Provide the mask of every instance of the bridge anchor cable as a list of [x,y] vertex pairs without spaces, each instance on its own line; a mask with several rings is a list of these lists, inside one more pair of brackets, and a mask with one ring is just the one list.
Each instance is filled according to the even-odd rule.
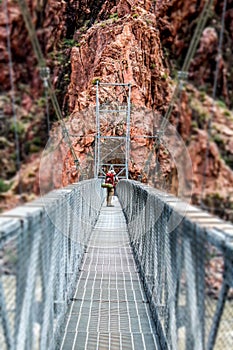
[[[31,18],[26,2],[23,0],[18,0],[19,5],[23,16],[24,20],[32,45],[34,52],[40,67],[42,69],[45,71],[47,67],[46,62],[41,49]],[[54,110],[59,121],[62,129],[63,135],[65,135],[65,140],[69,147],[74,162],[78,171],[80,167],[78,159],[71,141],[67,128],[63,119],[62,113],[55,93],[50,80],[48,76],[46,79],[46,87],[48,90],[53,106]]]

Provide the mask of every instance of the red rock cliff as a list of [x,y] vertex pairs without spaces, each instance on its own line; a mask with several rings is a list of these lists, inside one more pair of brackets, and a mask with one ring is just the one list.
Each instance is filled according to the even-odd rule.
[[[72,135],[72,141],[82,167],[87,176],[93,175],[88,167],[93,163],[93,152],[95,128],[94,112],[90,109],[95,105],[95,82],[98,78],[101,82],[130,82],[132,86],[132,101],[133,109],[131,134],[135,142],[132,146],[130,169],[131,176],[135,178],[140,174],[151,183],[155,185],[154,171],[156,152],[154,144],[145,139],[137,139],[135,135],[141,135],[154,125],[154,116],[163,117],[166,112],[174,89],[177,72],[181,67],[197,22],[204,5],[204,0],[186,2],[182,0],[162,1],[135,1],[131,0],[101,1],[77,1],[59,2],[50,0],[42,2],[30,1],[30,9],[43,51],[51,68],[53,80],[64,116],[70,115],[67,125]],[[199,47],[190,68],[189,79],[180,94],[180,100],[176,102],[170,119],[184,140],[191,157],[193,166],[193,177],[188,173],[188,179],[192,182],[194,198],[199,199],[202,188],[207,142],[207,128],[211,118],[212,128],[206,173],[206,195],[214,194],[218,197],[227,198],[233,191],[231,134],[233,129],[232,102],[232,82],[231,57],[233,16],[232,11],[232,0],[229,1],[225,18],[226,29],[217,90],[217,101],[213,104],[211,97],[217,53],[218,37],[223,1],[215,0],[212,14],[202,35]],[[31,109],[35,113],[38,107],[35,100],[43,91],[32,51],[20,12],[10,1],[9,10],[11,26],[11,37],[16,85],[23,81],[29,89],[20,93],[21,103],[19,109],[21,114],[26,115]],[[61,177],[55,181],[55,186],[64,185],[78,179],[79,175],[74,168],[73,159],[62,141],[57,147],[56,162],[62,163]],[[166,186],[176,193],[177,179],[177,172],[164,144],[158,155],[163,176],[166,180]],[[0,79],[4,90],[9,90],[8,72],[5,66],[8,58],[3,44],[0,46],[5,57],[2,63],[3,73]],[[28,121],[25,136],[34,139],[34,135]],[[6,35],[4,31],[4,12],[2,15],[1,42],[5,41]],[[151,168],[146,171],[146,161],[152,155]],[[33,181],[34,190],[39,190],[38,181]],[[61,135],[54,124],[53,135]],[[19,42],[26,42],[24,48]],[[4,108],[10,110],[9,103]]]

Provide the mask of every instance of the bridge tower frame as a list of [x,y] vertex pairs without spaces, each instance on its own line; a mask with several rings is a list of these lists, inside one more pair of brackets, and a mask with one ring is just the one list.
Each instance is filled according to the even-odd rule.
[[[98,81],[96,83],[96,126],[95,149],[95,165],[94,174],[95,178],[103,178],[108,170],[114,168],[119,178],[129,178],[130,139],[130,126],[131,104],[131,83],[102,83]],[[109,88],[124,89],[126,102],[121,104],[117,99],[117,94],[116,96],[116,100],[109,103],[103,103],[100,95],[102,87],[105,91]],[[117,127],[120,119],[122,123],[121,126],[124,130],[123,134],[121,135],[114,134],[113,129]],[[112,129],[108,129],[108,133],[102,128],[104,119],[106,122],[105,126],[112,124]],[[120,158],[116,157],[116,161],[112,162],[111,157],[114,159],[116,152],[120,152]],[[109,92],[112,98],[111,91]],[[105,150],[109,147],[109,150]]]

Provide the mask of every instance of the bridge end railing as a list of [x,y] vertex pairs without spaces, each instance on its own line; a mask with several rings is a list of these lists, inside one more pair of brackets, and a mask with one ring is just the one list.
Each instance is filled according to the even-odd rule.
[[97,220],[102,203],[104,192],[101,188],[99,180],[87,180],[49,193],[45,196],[28,204],[6,212],[0,215],[0,313],[0,349],[54,349],[56,344],[69,302],[72,297],[78,276],[78,270],[92,230]]
[[144,185],[138,182],[122,180],[118,183],[117,191],[127,222],[131,245],[134,253],[157,329],[159,344],[162,349],[206,349],[221,348],[228,349],[233,348],[233,340],[232,336],[233,320],[233,225],[204,212],[200,209],[183,202],[175,197]]

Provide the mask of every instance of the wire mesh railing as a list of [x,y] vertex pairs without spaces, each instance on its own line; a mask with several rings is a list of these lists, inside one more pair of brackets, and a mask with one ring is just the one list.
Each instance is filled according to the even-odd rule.
[[78,270],[91,232],[98,217],[103,200],[104,191],[100,188],[100,180],[89,180],[72,185],[60,190],[53,191],[38,200],[0,215],[0,313],[1,317],[0,328],[0,346],[1,350],[8,349],[28,350],[37,349],[56,349],[56,344],[69,302],[73,295],[78,276]]
[[233,259],[233,226],[229,223],[225,222],[181,201],[174,197],[136,182],[123,180],[118,183],[117,192],[127,221],[131,245],[139,268],[155,323],[157,329],[158,341],[162,349],[233,349]]

